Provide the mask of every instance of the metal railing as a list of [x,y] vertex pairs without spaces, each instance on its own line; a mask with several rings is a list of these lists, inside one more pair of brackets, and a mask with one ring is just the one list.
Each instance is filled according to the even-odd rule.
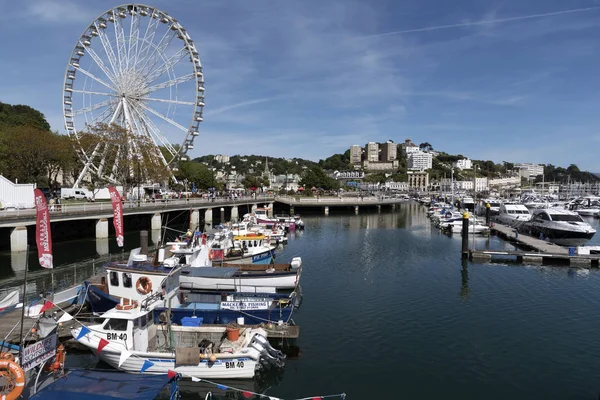
[[[213,204],[217,206],[225,205],[232,206],[239,204],[259,203],[264,202],[274,201],[274,196],[260,196],[253,197],[251,196],[235,197],[226,197],[204,198],[196,197],[190,198],[143,200],[138,202],[137,200],[127,200],[123,201],[123,209],[125,214],[131,213],[135,213],[135,210],[144,209],[149,210],[153,209],[162,210],[187,206],[193,207],[198,206],[205,207]],[[106,201],[90,202],[83,201],[80,203],[70,203],[49,205],[51,215],[94,212],[109,212],[113,209],[111,203]],[[19,209],[7,209],[0,211],[0,219],[5,218],[34,217],[36,213],[35,209]]]

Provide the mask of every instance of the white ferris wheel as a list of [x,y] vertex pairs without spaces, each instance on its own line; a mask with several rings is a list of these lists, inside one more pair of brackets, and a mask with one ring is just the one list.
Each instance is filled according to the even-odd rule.
[[[93,21],[84,31],[76,43],[69,59],[64,79],[63,102],[65,129],[78,143],[86,126],[101,123],[120,125],[132,133],[150,139],[156,147],[156,157],[166,166],[174,170],[178,161],[188,160],[187,151],[193,148],[193,140],[198,136],[204,102],[204,79],[198,51],[188,33],[176,19],[154,7],[138,4],[128,4],[109,9]],[[92,149],[79,146],[79,156],[85,165],[74,185],[76,188],[89,173],[117,184],[114,172],[104,158],[114,150],[109,139],[98,143]],[[145,157],[140,150],[139,154],[129,154],[130,157]],[[163,154],[157,147],[161,146],[166,150]]]

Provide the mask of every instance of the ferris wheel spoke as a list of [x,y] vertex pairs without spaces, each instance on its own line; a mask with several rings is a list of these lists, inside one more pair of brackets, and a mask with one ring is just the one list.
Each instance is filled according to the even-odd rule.
[[78,71],[108,88],[114,91],[114,87],[104,81],[85,69],[84,69],[80,67],[76,67],[71,64],[71,67],[75,68]]
[[139,69],[140,70],[146,70],[149,72],[153,70],[155,66],[163,56],[166,50],[170,44],[172,40],[177,36],[172,30],[168,30],[162,37],[158,44],[154,46],[154,50]]
[[107,107],[104,111],[97,116],[92,119],[89,123],[91,125],[92,125],[98,122],[105,122],[112,113],[112,109],[109,107]]
[[150,93],[154,92],[161,89],[168,88],[172,86],[192,80],[196,79],[196,75],[194,73],[186,75],[173,79],[154,85],[147,88],[147,92]]
[[90,55],[93,60],[99,67],[106,76],[112,83],[114,85],[115,85],[115,81],[114,76],[104,63],[103,61],[92,48],[88,47],[87,50],[88,54]]
[[177,150],[170,143],[154,123],[154,122],[141,112],[137,110],[135,111],[140,119],[146,127],[147,131],[154,142],[158,145],[159,141],[163,145],[172,156],[174,156],[177,154]]
[[161,66],[154,70],[150,72],[147,78],[147,82],[153,82],[164,73],[170,69],[185,57],[188,53],[186,48],[181,48],[180,50],[164,62]]
[[[131,20],[129,32],[128,48],[127,52],[128,56],[128,69],[129,65],[132,61],[134,62],[134,57],[137,52],[138,43],[139,39],[139,18],[137,13],[131,16]],[[131,65],[132,67],[136,64],[134,63]]]
[[125,36],[124,29],[121,23],[121,18],[116,15],[113,24],[115,32],[115,41],[117,49],[117,54],[119,66],[119,72],[123,72],[126,68],[127,64],[127,60]]
[[100,92],[85,90],[77,89],[73,89],[72,92],[75,93],[79,93],[93,95],[97,95],[114,97],[118,95],[115,94],[106,92]]
[[[137,68],[139,65],[140,60],[144,60],[148,55],[148,53],[152,46],[157,29],[160,24],[160,20],[157,18],[153,18],[151,14],[150,19],[147,25],[145,33],[140,45],[138,53],[136,54],[134,66]],[[152,11],[153,14],[157,11]]]
[[111,118],[110,122],[111,124],[115,122],[116,121],[118,116],[121,111],[122,106],[122,102],[118,102],[118,104]]
[[171,119],[148,106],[140,102],[140,106],[149,112],[153,114],[167,122],[186,133],[188,132],[188,129]]
[[114,52],[109,39],[104,29],[100,27],[98,23],[95,23],[96,29],[98,33],[98,36],[102,45],[103,50],[107,57],[111,66],[113,73],[113,77],[118,70],[117,67],[117,59]]
[[194,106],[196,102],[191,102],[178,100],[166,99],[161,99],[149,97],[140,97],[139,100],[152,101],[175,104],[184,105]]
[[107,107],[110,106],[113,101],[114,100],[111,99],[80,109],[76,110],[73,111],[73,116],[77,116],[103,107]]

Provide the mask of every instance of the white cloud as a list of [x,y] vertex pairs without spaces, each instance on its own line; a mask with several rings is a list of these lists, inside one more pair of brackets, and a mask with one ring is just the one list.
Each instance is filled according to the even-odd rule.
[[[91,23],[96,16],[92,11],[92,7],[87,7],[79,3],[70,1],[46,0],[27,1],[26,11],[29,14],[38,21],[54,23],[63,23],[67,22],[80,23]],[[101,14],[102,10],[96,14]]]

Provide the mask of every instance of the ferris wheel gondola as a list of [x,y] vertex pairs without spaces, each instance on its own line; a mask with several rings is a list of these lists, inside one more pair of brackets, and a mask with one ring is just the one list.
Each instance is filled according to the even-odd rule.
[[173,171],[178,162],[188,159],[188,151],[194,148],[194,140],[199,134],[199,125],[203,120],[202,112],[204,105],[204,79],[199,54],[189,34],[177,20],[157,8],[139,4],[128,4],[109,9],[94,20],[83,32],[75,44],[66,68],[63,91],[63,112],[65,127],[69,135],[74,138],[79,155],[84,166],[74,186],[79,186],[84,178],[90,174],[118,184],[113,169],[107,167],[107,156],[114,153],[114,144],[108,139],[98,142],[91,148],[81,144],[82,134],[88,127],[99,123],[118,124],[137,137],[150,140],[155,150],[150,156],[148,152],[137,151],[134,145],[129,150],[129,156],[139,159],[150,157],[158,159],[161,164]]

